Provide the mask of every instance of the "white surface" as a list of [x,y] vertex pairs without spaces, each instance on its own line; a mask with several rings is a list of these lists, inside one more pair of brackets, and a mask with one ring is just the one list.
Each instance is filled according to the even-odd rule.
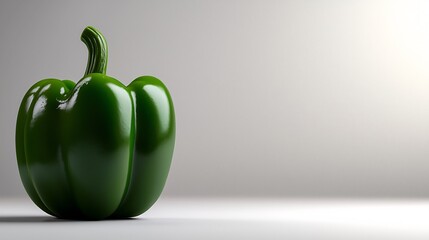
[[331,200],[267,199],[161,199],[151,210],[135,219],[123,220],[95,221],[68,221],[55,219],[44,214],[34,206],[31,202],[22,200],[1,200],[0,205],[0,239],[109,239],[233,239],[289,239],[293,240],[308,239],[429,239],[429,201],[405,200]]

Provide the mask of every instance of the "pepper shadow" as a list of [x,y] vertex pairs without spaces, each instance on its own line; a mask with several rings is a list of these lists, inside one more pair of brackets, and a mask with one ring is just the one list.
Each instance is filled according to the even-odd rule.
[[[84,222],[89,220],[79,220],[61,219],[49,216],[0,216],[0,224],[5,223],[33,223],[54,222]],[[134,220],[132,221],[139,220],[143,220],[145,219],[131,218],[123,218],[121,219],[112,219],[102,220],[105,221],[129,221]],[[88,222],[97,222],[95,221],[91,221],[91,220]]]
[[57,222],[68,221],[66,220],[60,219],[48,216],[0,216],[0,223],[28,223],[47,222]]

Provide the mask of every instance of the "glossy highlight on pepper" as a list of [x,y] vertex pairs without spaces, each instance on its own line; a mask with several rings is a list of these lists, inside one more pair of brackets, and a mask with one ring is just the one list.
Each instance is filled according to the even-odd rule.
[[87,67],[84,77],[76,83],[69,80],[47,79],[39,81],[28,90],[23,99],[19,109],[16,127],[16,152],[20,176],[26,191],[35,204],[45,212],[58,218],[92,220],[111,218],[125,218],[137,216],[149,209],[159,197],[165,184],[171,163],[175,142],[175,115],[172,99],[166,86],[157,78],[150,76],[138,77],[127,86],[112,77],[106,75],[108,52],[107,44],[103,35],[93,27],[86,27],[83,32],[81,38],[89,50]]

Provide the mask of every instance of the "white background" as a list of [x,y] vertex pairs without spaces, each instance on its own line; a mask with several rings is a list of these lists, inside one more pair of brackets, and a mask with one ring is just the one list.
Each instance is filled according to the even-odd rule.
[[127,84],[140,75],[154,75],[164,81],[172,93],[177,113],[177,143],[171,170],[164,196],[299,197],[392,197],[413,198],[429,196],[429,3],[425,1],[274,1],[191,1],[9,1],[1,0],[0,5],[0,198],[26,197],[19,179],[15,156],[14,135],[17,111],[24,93],[38,80],[52,77],[77,81],[83,76],[88,52],[79,38],[82,30],[91,24],[103,32],[109,45],[108,74]]

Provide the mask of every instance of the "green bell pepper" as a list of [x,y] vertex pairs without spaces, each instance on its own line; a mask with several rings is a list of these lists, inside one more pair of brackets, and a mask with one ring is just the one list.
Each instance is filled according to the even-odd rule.
[[151,207],[160,195],[166,181],[170,166],[175,142],[175,116],[172,99],[165,85],[155,77],[147,76],[138,77],[127,86],[112,77],[105,75],[108,57],[107,44],[102,34],[94,27],[86,27],[80,39],[87,45],[89,51],[87,68],[84,77],[76,84],[69,80],[45,79],[34,84],[25,95],[20,106],[16,126],[16,152],[20,176],[26,191],[34,203],[45,212],[59,218],[82,219],[128,218],[139,215]]

